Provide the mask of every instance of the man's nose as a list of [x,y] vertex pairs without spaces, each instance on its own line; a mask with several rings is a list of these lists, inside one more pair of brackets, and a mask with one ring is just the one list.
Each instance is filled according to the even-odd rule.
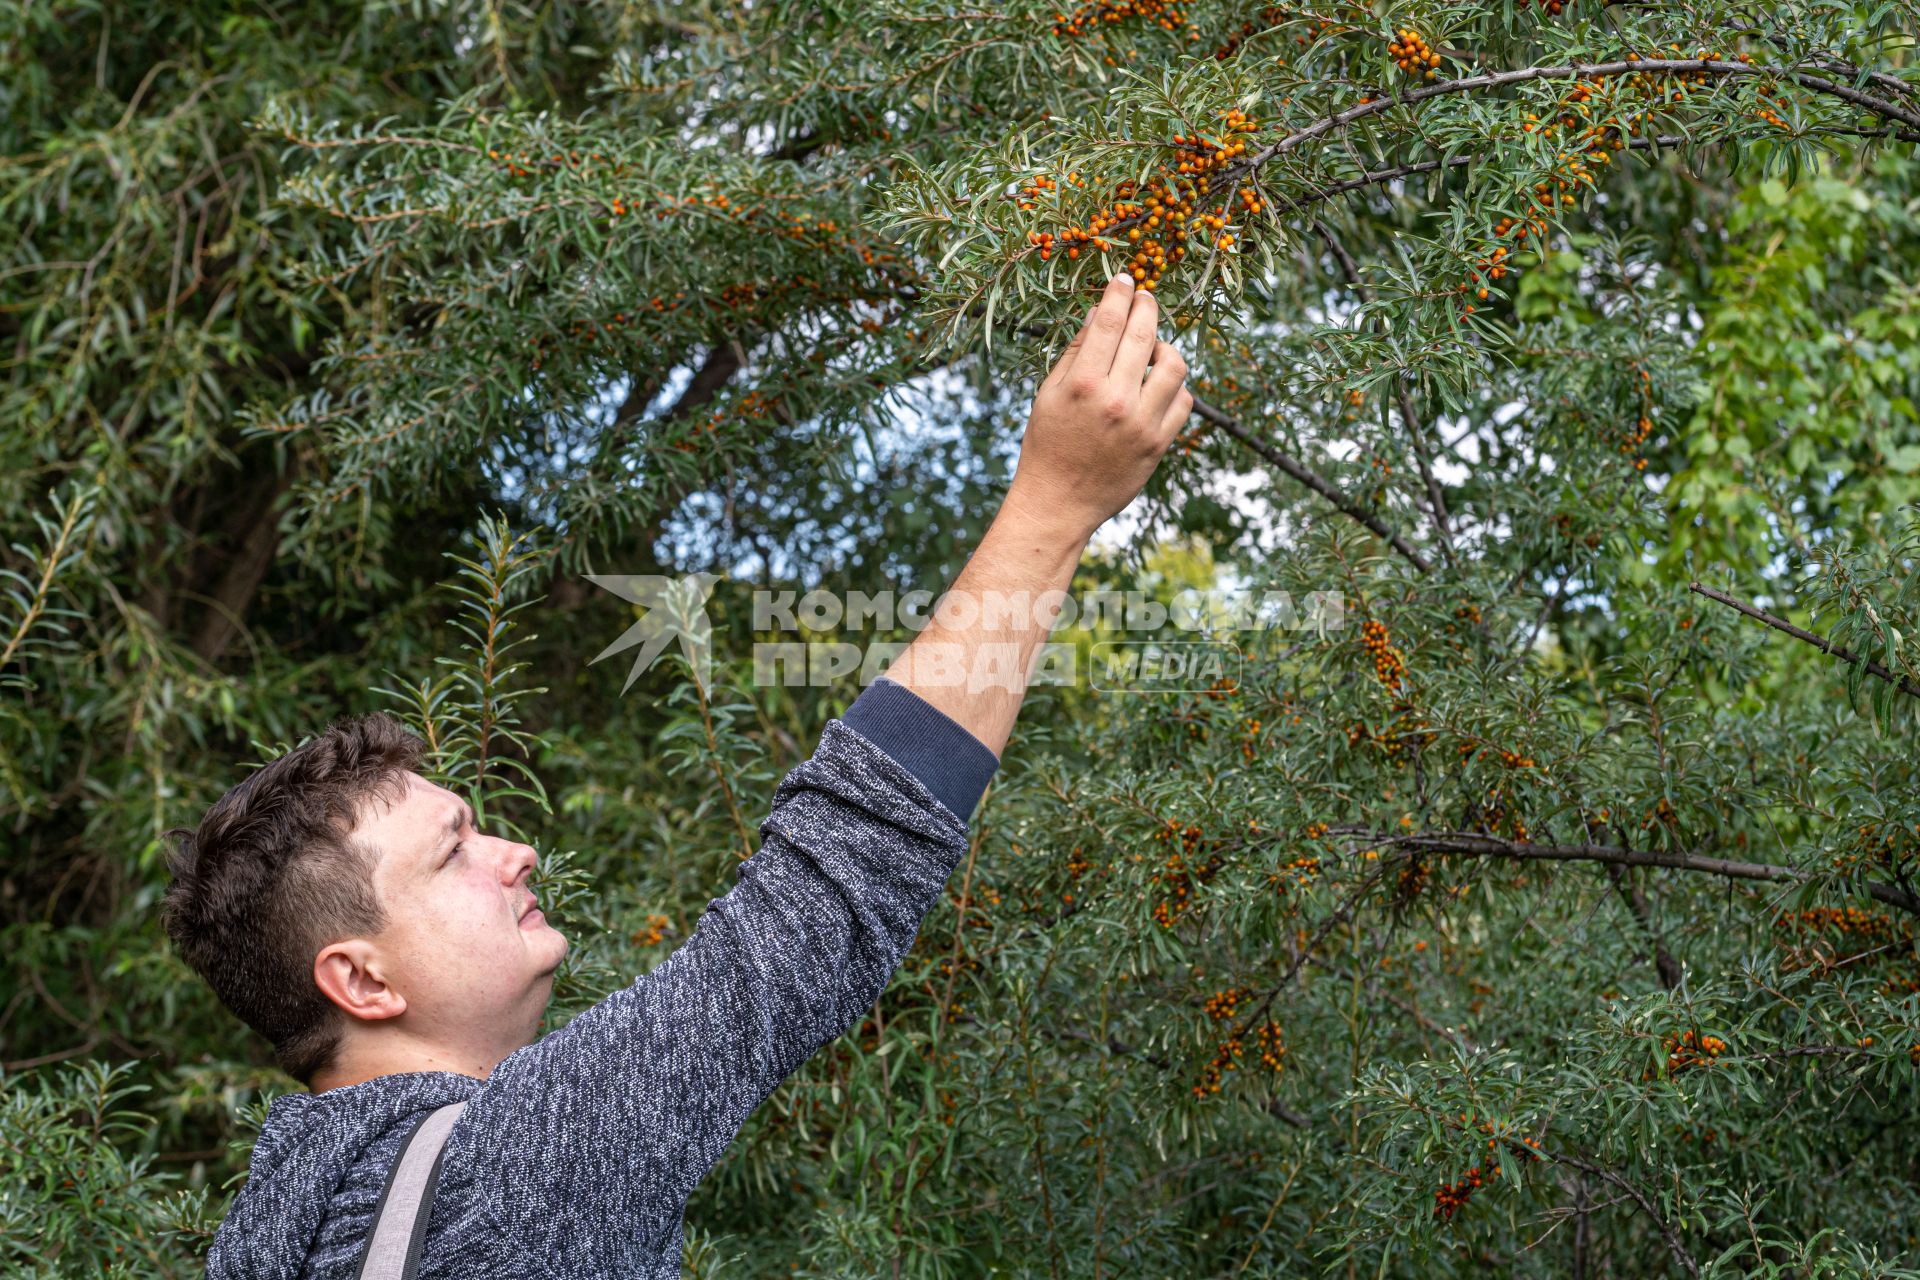
[[531,845],[515,842],[506,842],[508,849],[508,867],[511,873],[510,882],[517,881],[537,867],[537,853]]

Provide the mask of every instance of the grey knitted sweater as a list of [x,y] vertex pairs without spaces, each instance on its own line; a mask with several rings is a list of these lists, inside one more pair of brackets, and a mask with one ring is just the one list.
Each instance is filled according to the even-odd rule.
[[678,1277],[686,1200],[758,1104],[818,1049],[856,1025],[886,987],[967,846],[967,820],[998,760],[980,741],[912,693],[883,679],[868,687],[842,719],[829,721],[814,755],[785,775],[759,828],[762,842],[725,896],[710,901],[689,939],[649,973],[499,1063],[486,1081],[450,1072],[404,1072],[314,1094],[296,1092],[274,1099],[252,1155],[248,1179],[217,1233],[208,1258],[208,1280],[338,1280],[351,1275],[408,1121],[451,1101],[469,1104],[450,1133],[424,1246],[420,1280],[484,1277]]

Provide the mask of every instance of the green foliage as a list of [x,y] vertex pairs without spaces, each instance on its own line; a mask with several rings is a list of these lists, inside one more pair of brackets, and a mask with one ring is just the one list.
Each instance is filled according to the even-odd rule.
[[119,1105],[151,1089],[127,1080],[132,1064],[85,1061],[23,1078],[0,1078],[0,1180],[9,1190],[0,1200],[0,1253],[8,1274],[34,1280],[80,1274],[114,1278],[191,1276],[204,1273],[202,1254],[219,1222],[221,1206],[210,1203],[204,1191],[178,1192],[172,1188],[181,1176],[155,1166],[156,1118],[150,1106]]
[[[1344,598],[1346,627],[1158,633],[1239,647],[1238,685],[1147,697],[1092,688],[1083,665],[1111,622],[1076,622],[1081,683],[1033,689],[960,868],[886,996],[767,1100],[689,1206],[690,1275],[1172,1275],[1911,1276],[1920,1265],[1913,1126],[1920,1100],[1920,794],[1911,750],[1920,675],[1920,382],[1913,146],[1920,136],[1913,5],[1429,4],[1294,11],[1247,3],[1064,11],[1051,4],[233,6],[207,1],[137,10],[0,4],[0,282],[0,819],[11,856],[0,882],[0,1248],[30,1275],[191,1275],[283,1077],[161,940],[159,835],[341,712],[387,708],[428,738],[431,774],[541,853],[541,900],[571,941],[549,1026],[657,964],[732,881],[776,785],[858,690],[768,683],[747,658],[754,640],[910,640],[911,631],[756,632],[751,587],[939,591],[966,558],[1006,485],[1027,399],[1109,273],[1138,266],[1206,409],[1074,584],[1162,602],[1206,585]],[[623,697],[624,663],[594,661],[636,613],[582,574],[718,572],[711,684],[669,649]],[[1205,158],[1196,138],[1239,150],[1186,209],[1120,210]],[[1410,29],[1440,57],[1433,79],[1403,73],[1388,47]]]

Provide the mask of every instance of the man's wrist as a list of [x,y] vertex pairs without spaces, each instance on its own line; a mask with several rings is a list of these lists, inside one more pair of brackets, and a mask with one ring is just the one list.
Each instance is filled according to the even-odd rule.
[[1092,534],[1102,522],[1072,504],[1024,485],[1016,476],[989,530],[1014,538],[1027,550],[1051,551],[1077,562]]

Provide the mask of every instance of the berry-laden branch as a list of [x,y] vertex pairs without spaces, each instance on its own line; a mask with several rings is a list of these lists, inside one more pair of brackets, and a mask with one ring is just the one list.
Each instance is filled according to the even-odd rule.
[[1743,614],[1807,643],[1850,665],[1861,666],[1870,674],[1888,683],[1909,696],[1920,697],[1920,687],[1908,678],[1897,674],[1877,662],[1866,659],[1773,615],[1696,581],[1689,584],[1690,591],[1728,606]]

